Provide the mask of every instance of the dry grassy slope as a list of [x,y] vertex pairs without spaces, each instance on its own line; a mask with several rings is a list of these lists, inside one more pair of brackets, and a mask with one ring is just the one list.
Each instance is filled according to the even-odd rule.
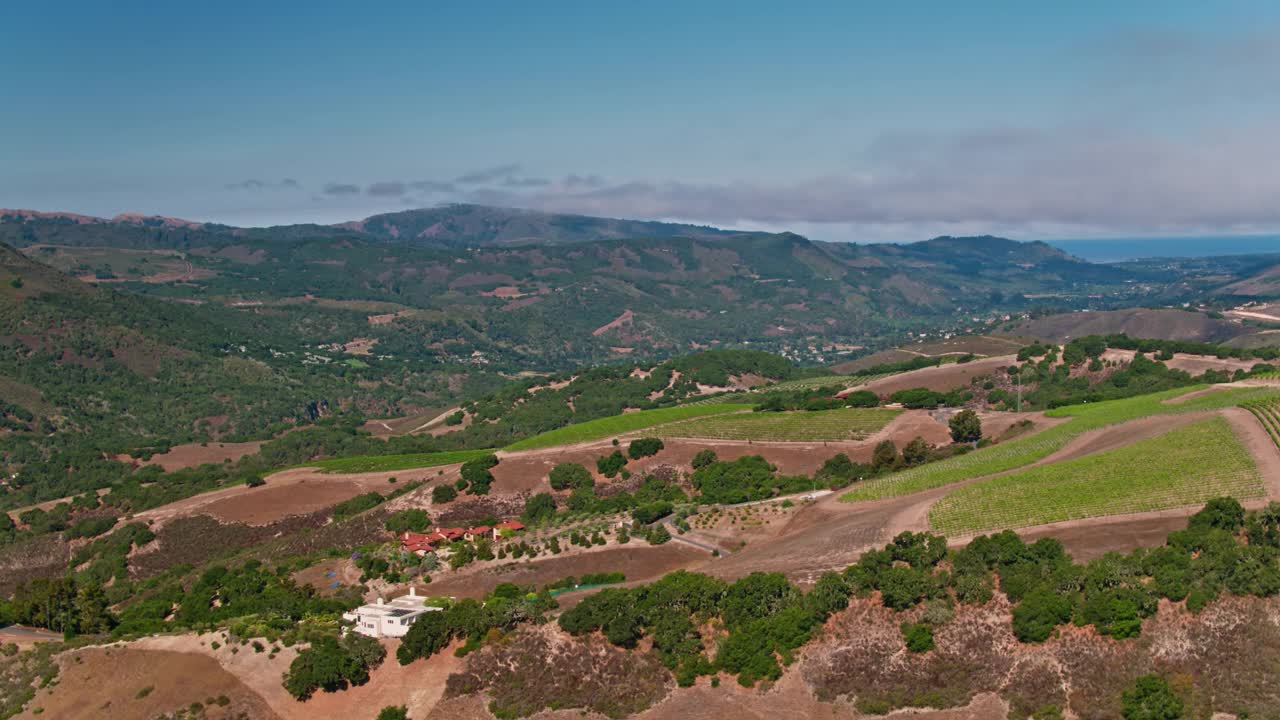
[[880,364],[906,361],[918,357],[956,356],[970,354],[982,357],[1003,355],[1013,353],[1032,342],[1035,338],[1010,335],[973,335],[908,344],[831,366],[834,372],[848,374]]
[[1132,308],[1123,310],[1071,313],[1048,316],[1018,323],[1011,328],[1011,333],[1060,343],[1075,337],[1124,333],[1132,337],[1209,342],[1222,342],[1249,332],[1239,324],[1226,320],[1212,318],[1203,313],[1185,310]]
[[1220,292],[1234,295],[1258,297],[1273,297],[1280,296],[1280,265],[1276,265],[1243,280],[1233,283],[1221,288]]
[[29,258],[9,245],[0,243],[0,303],[7,304],[20,301],[52,292],[82,294],[91,296],[102,294],[102,291],[78,281],[63,273]]

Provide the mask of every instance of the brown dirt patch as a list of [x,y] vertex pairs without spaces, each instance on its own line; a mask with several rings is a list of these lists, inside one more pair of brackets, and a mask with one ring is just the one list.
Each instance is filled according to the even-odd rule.
[[[187,635],[150,637],[127,646],[147,650],[174,650],[208,657],[259,695],[275,715],[250,715],[250,717],[277,717],[283,720],[313,720],[317,718],[371,718],[379,709],[388,705],[407,705],[411,718],[425,717],[442,696],[446,677],[461,668],[462,662],[448,649],[429,659],[402,666],[394,659],[398,641],[383,641],[388,650],[386,661],[372,672],[368,684],[336,693],[319,692],[308,702],[297,702],[282,687],[281,678],[298,651],[293,648],[282,648],[273,660],[267,653],[254,653],[251,646],[241,646],[235,654],[223,635],[210,634],[201,636]],[[214,651],[210,644],[215,639],[223,645]]]
[[[258,452],[265,441],[250,441],[252,442],[231,443],[211,442],[203,444],[196,443],[174,446],[166,453],[154,455],[148,460],[135,461],[142,465],[158,465],[168,472],[195,467],[207,463],[220,464],[226,461],[235,462],[244,457]],[[122,457],[123,462],[131,462],[132,458]]]
[[869,383],[858,388],[870,390],[882,396],[886,396],[900,390],[922,387],[941,392],[968,386],[974,377],[989,375],[1016,362],[1016,355],[1004,355],[969,362],[962,364],[954,363],[902,373]]
[[1119,517],[1095,518],[1096,522],[1076,521],[1072,523],[1060,523],[1016,532],[1029,543],[1044,537],[1051,537],[1061,541],[1069,553],[1077,563],[1087,562],[1108,552],[1126,553],[1140,547],[1158,547],[1165,544],[1168,534],[1174,531],[1185,529],[1187,518],[1199,508],[1163,512],[1158,514],[1145,514],[1141,517]]
[[[254,525],[264,525],[291,516],[308,514],[372,490],[386,493],[396,488],[387,479],[395,476],[400,483],[435,478],[439,468],[425,468],[412,470],[342,475],[322,473],[313,468],[296,468],[279,472],[267,477],[265,486],[255,488],[239,485],[199,495],[137,514],[138,519],[164,523],[175,518],[203,514],[211,515],[225,522],[238,522]],[[456,472],[456,466],[449,466]]]
[[1173,359],[1164,362],[1171,369],[1186,371],[1192,375],[1199,375],[1208,370],[1225,371],[1232,374],[1237,370],[1250,370],[1260,360],[1243,360],[1230,358],[1222,359],[1216,357],[1175,353]]
[[503,581],[524,585],[542,585],[570,576],[580,576],[586,573],[618,571],[624,573],[629,581],[653,579],[675,570],[699,564],[709,558],[707,553],[676,542],[651,547],[641,541],[634,541],[629,545],[572,555],[543,558],[532,561],[517,561],[485,568],[477,572],[462,572],[441,577],[426,587],[429,594],[459,597],[482,597]]
[[[57,718],[61,720],[110,718],[147,720],[165,713],[186,709],[192,703],[225,695],[231,702],[224,707],[215,704],[206,707],[204,716],[213,719],[234,717],[241,713],[266,720],[279,718],[259,695],[209,657],[187,652],[108,647],[86,649],[61,655],[59,683],[51,689],[39,691],[21,718]],[[34,712],[36,707],[43,710],[38,716]]]
[[329,480],[302,480],[297,483],[285,486],[268,484],[249,493],[242,493],[212,502],[204,506],[203,511],[227,522],[240,522],[252,525],[264,525],[286,516],[311,513],[347,500],[366,491],[363,484],[339,479]]

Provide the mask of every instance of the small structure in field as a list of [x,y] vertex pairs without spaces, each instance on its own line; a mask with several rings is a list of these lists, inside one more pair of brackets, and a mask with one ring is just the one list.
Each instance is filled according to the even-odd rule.
[[343,614],[343,619],[354,623],[354,631],[373,638],[392,637],[403,637],[415,621],[425,613],[440,611],[444,608],[426,605],[426,598],[417,596],[415,588],[411,587],[408,595],[395,598],[388,603],[380,597],[376,603],[365,605]]

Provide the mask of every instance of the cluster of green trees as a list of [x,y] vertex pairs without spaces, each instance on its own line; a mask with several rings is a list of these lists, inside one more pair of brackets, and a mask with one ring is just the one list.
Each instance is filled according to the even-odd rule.
[[914,409],[930,409],[940,407],[955,407],[962,406],[974,397],[972,393],[962,389],[958,389],[944,393],[921,387],[899,390],[890,395],[889,402],[900,404],[907,408]]
[[597,471],[607,478],[612,478],[623,472],[627,462],[626,456],[620,450],[616,450],[608,455],[599,457],[596,463],[597,467]]
[[565,500],[563,512],[558,511],[559,503],[551,493],[538,493],[526,499],[522,518],[529,524],[547,522],[561,514],[565,517],[610,514],[633,511],[638,508],[664,503],[672,505],[690,500],[677,483],[674,474],[663,472],[655,472],[644,477],[634,492],[622,491],[603,496],[598,495],[594,484],[577,486]]
[[[36,579],[19,586],[9,600],[0,601],[0,622],[26,624],[72,635],[112,633],[117,637],[147,634],[179,629],[211,629],[246,616],[257,616],[281,633],[291,630],[306,616],[336,615],[359,604],[359,595],[320,596],[313,587],[296,585],[285,572],[274,572],[252,560],[232,569],[217,564],[206,569],[188,588],[173,580],[150,584],[146,593],[120,595],[114,586],[104,589],[102,580],[92,577],[92,572],[55,579]],[[129,601],[123,608],[113,612],[111,608],[122,601]]]
[[186,589],[181,582],[169,582],[136,599],[120,611],[116,635],[141,635],[180,629],[210,629],[221,626],[236,618],[256,615],[261,622],[279,632],[292,631],[303,618],[315,616],[335,616],[358,605],[361,599],[358,593],[342,593],[328,597],[320,595],[313,586],[294,583],[286,568],[270,569],[254,559],[235,567],[211,565]]
[[[1058,541],[1046,537],[1028,546],[1012,531],[978,538],[963,549],[947,552],[944,538],[906,533],[883,550],[865,554],[844,576],[856,588],[880,591],[885,606],[902,610],[929,599],[976,604],[986,602],[993,593],[992,573],[999,578],[999,588],[1014,602],[1013,631],[1023,642],[1040,642],[1051,636],[1057,627],[1068,622],[1095,627],[1100,633],[1121,639],[1139,634],[1142,620],[1154,614],[1159,600],[1185,601],[1189,610],[1196,611],[1225,591],[1236,595],[1271,596],[1280,592],[1280,504],[1247,515],[1235,499],[1223,498],[1212,501],[1191,519],[1187,529],[1171,534],[1165,547],[1137,550],[1125,556],[1113,552],[1082,565],[1073,563]],[[950,571],[939,568],[945,559]]]
[[[781,669],[831,613],[847,606],[850,595],[876,593],[885,607],[900,611],[930,603],[921,620],[903,625],[904,643],[914,652],[926,652],[934,646],[933,626],[947,623],[956,604],[986,604],[998,589],[1013,601],[1013,631],[1022,642],[1042,642],[1065,623],[1092,627],[1119,640],[1137,635],[1161,598],[1185,603],[1195,613],[1220,594],[1271,596],[1280,593],[1280,503],[1246,514],[1237,501],[1225,497],[1210,502],[1161,548],[1136,550],[1128,555],[1110,553],[1085,564],[1074,564],[1058,541],[1046,538],[1027,545],[1013,531],[979,537],[964,548],[949,550],[944,537],[905,531],[882,549],[869,552],[841,573],[825,573],[807,594],[776,573],[754,573],[732,583],[682,570],[641,587],[602,590],[561,615],[560,627],[576,635],[599,631],[613,644],[635,648],[644,637],[682,685],[690,685],[697,676],[720,671],[735,673],[743,685],[779,676]],[[706,639],[701,633],[718,618],[726,634]],[[703,654],[708,640],[716,640],[714,657]]]
[[[1271,364],[1258,363],[1249,371],[1239,370],[1235,372],[1208,370],[1198,376],[1170,368],[1162,362],[1172,359],[1175,352],[1243,359],[1275,359],[1280,353],[1278,348],[1243,349],[1198,342],[1131,338],[1126,335],[1094,336],[1076,338],[1063,345],[1060,364],[1057,346],[1035,343],[1021,349],[1017,357],[1024,365],[1009,367],[1008,374],[1023,387],[1023,408],[1043,409],[1083,403],[1131,397],[1195,384],[1227,382],[1276,369]],[[1110,372],[1101,380],[1086,373],[1072,373],[1073,368],[1085,367],[1094,374],[1105,368],[1101,356],[1109,348],[1133,350],[1137,353],[1128,365]],[[1010,392],[988,388],[987,402],[1011,408],[1016,404]]]
[[867,390],[858,390],[844,397],[836,397],[836,393],[844,389],[844,385],[837,384],[826,387],[805,389],[793,391],[777,391],[767,392],[762,395],[753,410],[757,412],[773,412],[798,410],[811,411],[827,410],[848,407],[877,407],[880,403],[880,399],[874,392]]
[[491,470],[499,464],[499,459],[493,453],[462,463],[460,470],[460,477],[456,484],[458,490],[464,490],[473,495],[487,495],[494,480]]
[[353,631],[340,638],[326,636],[316,639],[296,656],[284,676],[284,687],[296,700],[307,701],[316,691],[335,692],[366,683],[369,678],[369,672],[382,664],[387,650],[376,640]]
[[117,624],[117,620],[109,609],[110,602],[101,585],[93,582],[81,583],[70,577],[51,579],[39,578],[19,586],[10,600],[0,601],[0,624],[6,625],[15,623],[48,629],[70,637],[81,634],[99,634],[110,632]]
[[568,462],[556,465],[549,474],[548,479],[553,490],[569,490],[592,487],[594,483],[593,477],[589,470],[580,464]]
[[627,454],[629,459],[636,460],[655,455],[665,447],[663,440],[659,438],[647,437],[649,438],[638,438],[629,442]]
[[388,517],[385,523],[386,530],[398,534],[408,531],[421,533],[431,526],[430,515],[422,508],[410,508],[395,512]]
[[1232,347],[1218,344],[1183,340],[1174,340],[1143,338],[1132,338],[1125,334],[1116,334],[1100,337],[1094,336],[1078,339],[1082,342],[1089,342],[1095,345],[1100,342],[1106,347],[1136,351],[1146,353],[1161,353],[1169,355],[1165,359],[1171,358],[1173,353],[1181,353],[1213,356],[1222,359],[1232,358],[1239,359],[1276,360],[1280,359],[1280,347],[1244,348]]
[[760,455],[744,456],[732,461],[714,461],[695,470],[690,479],[693,487],[699,491],[701,500],[709,503],[732,504],[766,499],[775,495],[814,489],[815,482],[812,478],[802,475],[791,476],[777,474],[777,468]]
[[426,613],[416,620],[403,639],[397,653],[399,664],[406,665],[419,658],[430,657],[444,648],[456,639],[466,639],[461,650],[463,654],[478,648],[492,632],[506,632],[524,622],[539,623],[545,621],[546,614],[559,606],[546,590],[539,592],[510,583],[501,583],[482,601],[466,599],[454,603],[443,611]]
[[[623,647],[634,647],[647,636],[664,665],[674,672],[680,685],[690,686],[697,677],[723,670],[737,675],[741,684],[749,686],[761,679],[776,679],[781,673],[779,662],[790,663],[794,653],[832,613],[848,606],[849,588],[837,573],[824,574],[809,593],[802,593],[778,573],[753,573],[731,584],[719,579],[680,570],[645,586],[631,589],[607,589],[587,598],[560,616],[560,627],[575,635],[601,631],[610,642]],[[714,660],[703,654],[704,640],[701,629],[718,617],[728,634],[719,640]]]

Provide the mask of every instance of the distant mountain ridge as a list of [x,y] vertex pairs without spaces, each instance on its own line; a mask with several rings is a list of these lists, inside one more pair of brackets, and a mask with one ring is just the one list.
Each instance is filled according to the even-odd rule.
[[689,224],[605,218],[468,204],[451,204],[441,206],[374,215],[363,220],[340,224],[336,226],[381,238],[443,246],[474,246],[536,244],[543,243],[556,244],[643,237],[686,237],[702,239],[724,238],[751,234]]

